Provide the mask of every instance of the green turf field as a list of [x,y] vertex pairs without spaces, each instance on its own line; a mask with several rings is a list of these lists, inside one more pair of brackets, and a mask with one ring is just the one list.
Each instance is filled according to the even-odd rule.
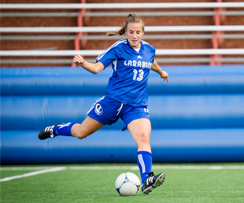
[[153,166],[153,170],[156,174],[162,171],[166,173],[166,178],[164,184],[154,190],[148,195],[143,195],[141,191],[138,195],[129,197],[122,197],[115,191],[114,184],[116,177],[123,172],[132,172],[139,176],[139,172],[136,165],[125,165],[121,164],[117,165],[102,164],[100,165],[93,165],[37,166],[2,166],[0,172],[0,202],[19,202],[17,203],[36,202],[45,203],[50,202],[54,203],[59,202],[67,203],[82,202],[94,202],[98,203],[103,202],[109,203],[124,202],[145,202],[149,203],[158,202],[182,203],[187,202],[197,203],[202,202],[206,203],[217,202],[222,203],[226,202],[235,203],[239,203],[244,202],[244,164],[199,164],[191,165],[180,164],[176,165],[158,164]]

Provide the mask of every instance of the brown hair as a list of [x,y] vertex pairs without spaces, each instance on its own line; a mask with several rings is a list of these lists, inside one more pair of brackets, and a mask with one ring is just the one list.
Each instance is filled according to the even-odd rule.
[[123,23],[122,28],[116,32],[109,32],[108,31],[107,36],[112,36],[117,34],[122,35],[124,34],[126,29],[127,29],[129,23],[141,23],[143,32],[144,30],[144,21],[138,16],[135,15],[137,14],[129,14],[127,19],[125,23]]

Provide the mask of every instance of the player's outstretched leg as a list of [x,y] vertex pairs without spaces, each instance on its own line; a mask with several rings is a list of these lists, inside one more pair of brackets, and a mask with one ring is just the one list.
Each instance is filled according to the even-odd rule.
[[165,178],[165,174],[163,173],[157,174],[159,175],[154,176],[154,173],[153,172],[149,173],[149,174],[147,178],[144,182],[142,186],[142,190],[143,194],[148,194],[155,188],[159,186],[164,183]]

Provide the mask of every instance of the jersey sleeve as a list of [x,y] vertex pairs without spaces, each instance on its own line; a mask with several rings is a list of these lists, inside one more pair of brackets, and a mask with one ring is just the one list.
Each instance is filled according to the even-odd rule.
[[99,61],[103,64],[105,68],[109,66],[114,60],[118,59],[118,47],[111,47],[108,49],[103,53],[96,58],[96,62],[100,62]]
[[151,45],[150,44],[151,50],[152,55],[153,53],[153,59],[155,57],[156,51],[155,47]]

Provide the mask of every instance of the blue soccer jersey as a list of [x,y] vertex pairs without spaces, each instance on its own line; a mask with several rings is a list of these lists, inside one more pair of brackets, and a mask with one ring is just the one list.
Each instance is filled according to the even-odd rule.
[[123,39],[118,41],[108,48],[104,53],[97,57],[96,62],[100,61],[106,69],[112,63],[113,73],[109,80],[107,88],[107,96],[125,104],[136,106],[148,106],[148,93],[147,82],[149,74],[152,64],[154,61],[155,52],[155,48],[146,42],[141,40],[141,48],[138,52],[130,46],[127,39]]

